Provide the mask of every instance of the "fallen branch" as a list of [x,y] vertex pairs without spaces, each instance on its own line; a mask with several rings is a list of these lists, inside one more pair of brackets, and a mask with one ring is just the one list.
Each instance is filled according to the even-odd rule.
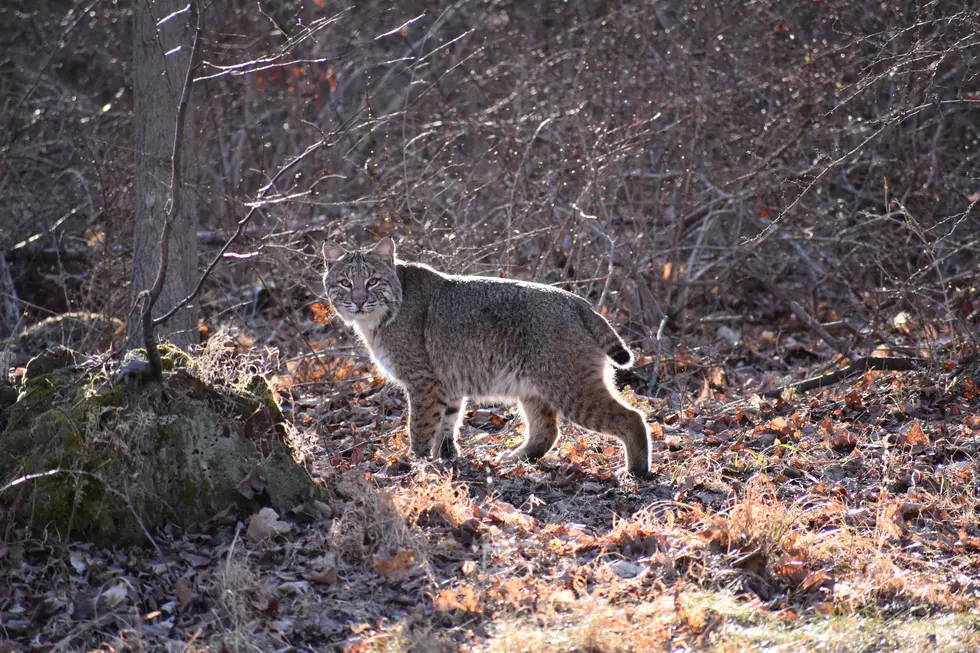
[[854,358],[853,353],[850,347],[830,334],[819,321],[809,315],[799,303],[795,301],[791,301],[790,306],[793,312],[801,321],[818,334],[818,336],[834,349],[847,358]]
[[904,358],[875,356],[856,358],[850,346],[831,335],[821,323],[807,313],[805,309],[796,301],[790,301],[790,307],[797,318],[815,332],[825,342],[847,359],[852,359],[851,363],[836,371],[791,384],[766,392],[764,396],[777,397],[787,390],[804,392],[834,384],[851,376],[871,370],[888,371],[906,371],[916,369],[924,363],[924,359],[912,357]]
[[786,390],[804,392],[834,384],[847,378],[870,370],[887,371],[906,371],[918,369],[926,359],[915,358],[878,357],[871,356],[855,360],[846,366],[834,372],[822,375],[784,386],[764,393],[766,397],[779,397]]

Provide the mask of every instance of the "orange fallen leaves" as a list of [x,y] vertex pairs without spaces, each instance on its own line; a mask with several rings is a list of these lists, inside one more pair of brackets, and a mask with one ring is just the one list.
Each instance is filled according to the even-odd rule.
[[929,437],[923,430],[919,422],[915,421],[898,436],[898,444],[904,448],[910,449],[918,447],[927,447],[931,442]]
[[384,556],[378,555],[374,556],[372,563],[375,570],[382,576],[390,577],[409,569],[414,565],[416,557],[413,549],[409,548],[398,550],[393,556]]
[[319,324],[329,324],[332,320],[334,313],[332,307],[321,302],[317,302],[311,305],[311,309],[313,313],[313,321]]
[[463,612],[476,613],[480,613],[480,598],[472,586],[464,586],[455,590],[451,589],[441,590],[433,600],[433,606],[435,611],[439,613],[444,613],[458,610]]
[[844,451],[854,449],[857,444],[857,436],[846,429],[832,426],[830,430],[825,437],[825,442],[833,449],[837,451]]
[[771,431],[784,436],[789,435],[793,432],[794,428],[786,418],[782,417],[773,418],[766,427]]

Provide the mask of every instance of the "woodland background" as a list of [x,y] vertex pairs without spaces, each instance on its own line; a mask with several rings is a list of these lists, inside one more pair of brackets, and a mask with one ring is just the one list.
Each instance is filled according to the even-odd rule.
[[[978,630],[977,324],[980,308],[978,139],[980,6],[952,1],[598,2],[239,2],[201,4],[204,28],[185,145],[184,209],[194,216],[198,275],[255,208],[200,295],[200,335],[239,355],[261,356],[285,406],[338,495],[332,522],[290,530],[273,548],[244,553],[219,536],[174,536],[166,574],[134,561],[143,554],[75,548],[59,566],[28,554],[0,596],[11,643],[71,624],[71,646],[153,647],[163,641],[234,650],[345,648],[351,650],[533,649],[640,650],[811,642],[837,651],[932,647],[967,651]],[[641,356],[627,392],[652,416],[659,483],[632,491],[614,486],[618,452],[597,436],[566,434],[549,467],[501,471],[491,457],[518,436],[509,411],[474,410],[464,430],[462,468],[416,475],[406,472],[403,400],[383,384],[319,299],[319,244],[326,239],[362,244],[391,234],[405,256],[453,272],[499,275],[561,285],[588,298]],[[133,304],[134,207],[133,2],[13,1],[0,8],[0,337],[8,337],[51,315],[83,310],[128,320]],[[911,371],[871,371],[804,395],[783,386],[873,355],[915,360]],[[99,599],[123,578],[143,575],[124,599]],[[110,324],[83,344],[118,345],[123,333]],[[258,194],[282,166],[304,155],[262,198]]]

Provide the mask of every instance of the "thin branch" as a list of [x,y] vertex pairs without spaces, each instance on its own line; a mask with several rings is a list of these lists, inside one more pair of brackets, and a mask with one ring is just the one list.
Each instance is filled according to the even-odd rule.
[[662,353],[662,340],[664,328],[668,320],[665,314],[661,319],[656,335],[656,340],[657,348],[653,371],[648,382],[647,389],[647,396],[652,396],[659,379],[659,369]]
[[169,319],[178,311],[196,298],[203,288],[204,284],[230,247],[244,232],[247,224],[255,213],[262,205],[261,201],[275,185],[279,178],[314,152],[326,144],[326,140],[322,139],[316,143],[310,146],[301,154],[295,158],[278,171],[267,184],[259,190],[255,202],[249,211],[237,224],[237,229],[225,243],[201,276],[197,285],[193,291],[166,313],[152,321],[155,326]]

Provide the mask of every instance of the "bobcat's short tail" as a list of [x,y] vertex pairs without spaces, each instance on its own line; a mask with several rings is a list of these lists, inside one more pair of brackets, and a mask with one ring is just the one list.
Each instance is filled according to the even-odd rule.
[[619,335],[613,329],[606,320],[593,310],[584,300],[579,306],[583,322],[601,348],[613,362],[616,367],[623,368],[629,368],[634,362],[634,356]]

